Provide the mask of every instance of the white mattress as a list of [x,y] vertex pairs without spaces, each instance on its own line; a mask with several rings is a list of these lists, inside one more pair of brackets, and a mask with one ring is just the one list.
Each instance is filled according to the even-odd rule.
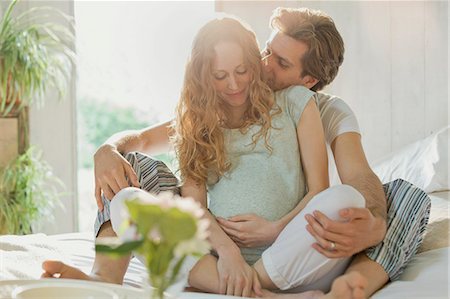
[[[376,299],[389,298],[449,298],[449,229],[448,225],[450,198],[450,192],[432,193],[432,208],[429,227],[421,251],[410,263],[400,280],[389,284],[372,297]],[[94,257],[93,233],[71,233],[49,236],[42,234],[23,236],[0,236],[0,294],[0,298],[8,298],[5,283],[1,281],[7,279],[38,279],[42,271],[41,266],[42,261],[46,259],[57,259],[62,260],[81,269],[86,273],[90,272]],[[137,259],[133,259],[125,277],[124,285],[139,286],[142,281],[141,274],[145,272],[145,268]],[[181,298],[218,298],[215,296],[209,296],[197,294],[186,293]]]

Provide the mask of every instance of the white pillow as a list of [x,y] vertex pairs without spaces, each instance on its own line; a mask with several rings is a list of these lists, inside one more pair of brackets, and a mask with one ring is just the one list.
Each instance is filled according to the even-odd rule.
[[374,163],[373,169],[383,183],[389,182],[398,178],[402,178],[429,193],[437,191],[441,191],[450,190],[450,185],[448,173],[449,165],[449,147],[450,125],[438,132],[424,139],[420,140],[401,149]]

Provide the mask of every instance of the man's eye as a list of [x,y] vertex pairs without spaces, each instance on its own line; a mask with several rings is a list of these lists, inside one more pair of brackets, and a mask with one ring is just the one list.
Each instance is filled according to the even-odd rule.
[[282,60],[279,60],[278,63],[281,68],[285,69],[289,68],[289,65],[285,64]]

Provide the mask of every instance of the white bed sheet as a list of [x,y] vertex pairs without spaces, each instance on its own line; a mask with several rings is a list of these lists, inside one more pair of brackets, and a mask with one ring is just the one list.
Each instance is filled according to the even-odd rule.
[[[398,281],[389,284],[372,297],[376,299],[391,298],[449,298],[449,257],[450,253],[448,220],[449,218],[450,192],[431,193],[432,207],[429,227],[433,228],[427,232],[421,251],[412,261]],[[49,236],[39,234],[24,236],[0,236],[0,280],[11,279],[38,279],[42,271],[41,266],[42,261],[46,259],[59,259],[81,269],[86,273],[90,272],[94,256],[94,238],[92,233],[71,233]],[[137,259],[133,259],[125,277],[124,285],[135,286],[140,286],[145,268]],[[186,293],[182,298],[199,298],[203,296]],[[0,299],[2,294],[0,285]]]

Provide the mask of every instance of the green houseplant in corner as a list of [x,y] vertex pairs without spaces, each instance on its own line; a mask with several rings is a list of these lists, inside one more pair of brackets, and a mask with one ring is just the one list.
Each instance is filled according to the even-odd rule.
[[[72,19],[56,9],[48,7],[37,7],[29,9],[17,16],[12,15],[18,0],[13,0],[6,10],[0,21],[0,115],[5,116],[11,113],[17,113],[25,107],[30,105],[35,101],[42,106],[48,88],[56,88],[61,99],[71,76],[71,67],[75,56],[72,48],[74,37],[72,33],[73,23]],[[66,26],[61,25],[58,19],[65,22]]]
[[57,187],[62,187],[62,182],[53,175],[50,167],[46,162],[42,160],[40,152],[31,146],[25,154],[21,155],[7,167],[5,169],[0,178],[0,234],[26,234],[31,232],[32,224],[40,217],[51,217],[51,212],[53,205],[59,203],[58,199],[60,194]]
[[0,17],[0,183],[0,233],[30,233],[32,222],[49,211],[53,203],[59,198],[58,193],[53,189],[56,179],[52,176],[48,164],[40,158],[35,149],[28,150],[28,107],[36,103],[40,108],[45,102],[47,93],[51,90],[56,90],[60,99],[63,98],[64,92],[71,78],[75,55],[72,49],[74,41],[72,19],[56,9],[49,7],[35,7],[18,14],[14,13],[18,0],[13,0]]

